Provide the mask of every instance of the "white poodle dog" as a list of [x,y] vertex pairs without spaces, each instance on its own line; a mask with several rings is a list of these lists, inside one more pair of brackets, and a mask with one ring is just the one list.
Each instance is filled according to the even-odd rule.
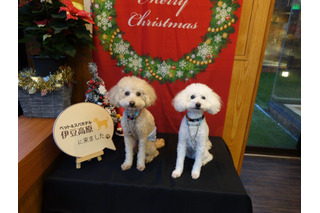
[[145,163],[151,162],[159,153],[157,148],[164,146],[164,139],[156,139],[156,130],[154,118],[150,112],[146,108],[154,104],[156,98],[156,94],[152,86],[150,86],[146,81],[134,76],[129,77],[123,77],[109,92],[110,103],[117,107],[123,107],[125,110],[121,122],[124,134],[125,150],[125,160],[121,166],[122,170],[127,170],[131,168],[133,161],[134,153],[137,152],[137,169],[141,171],[145,170]]
[[178,140],[176,165],[175,169],[172,173],[172,178],[177,178],[181,176],[184,166],[184,160],[186,156],[195,160],[192,170],[191,175],[193,179],[197,179],[200,175],[201,167],[213,159],[213,155],[209,153],[209,149],[211,148],[212,144],[209,139],[209,129],[203,114],[206,111],[211,114],[215,114],[219,112],[221,107],[221,102],[220,97],[207,86],[199,83],[195,83],[188,86],[178,94],[176,96],[173,100],[173,104],[175,109],[180,112],[187,110],[187,114],[183,118],[180,126]]

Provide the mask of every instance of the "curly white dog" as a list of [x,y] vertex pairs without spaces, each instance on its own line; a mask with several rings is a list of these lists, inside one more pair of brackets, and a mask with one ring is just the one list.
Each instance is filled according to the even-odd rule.
[[123,107],[125,110],[121,122],[124,134],[125,150],[125,161],[121,166],[122,170],[127,170],[131,168],[133,161],[134,151],[137,151],[137,169],[141,171],[145,170],[145,163],[151,162],[159,153],[157,148],[164,146],[164,139],[156,139],[156,130],[154,118],[150,112],[146,108],[154,104],[156,98],[156,94],[152,86],[150,86],[145,80],[132,76],[130,77],[123,77],[109,92],[110,103],[117,107]]
[[220,97],[207,86],[199,83],[195,83],[188,86],[178,94],[176,96],[173,100],[173,104],[175,109],[180,112],[187,110],[187,114],[183,117],[179,131],[179,137],[177,149],[177,157],[175,170],[172,173],[172,177],[176,178],[180,177],[183,171],[185,155],[186,156],[195,160],[192,170],[191,175],[193,179],[197,179],[200,175],[201,167],[213,159],[213,155],[208,152],[212,145],[209,139],[209,129],[203,114],[206,111],[211,114],[215,114],[220,111],[221,105]]

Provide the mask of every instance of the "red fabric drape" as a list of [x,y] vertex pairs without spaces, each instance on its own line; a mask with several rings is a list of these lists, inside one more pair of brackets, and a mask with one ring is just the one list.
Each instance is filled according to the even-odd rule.
[[[178,80],[173,83],[161,83],[158,81],[152,81],[151,84],[155,89],[158,97],[156,103],[149,108],[155,119],[158,132],[167,133],[178,133],[181,120],[185,112],[182,113],[176,112],[171,103],[174,96],[188,85],[192,83],[203,83],[210,87],[220,96],[223,103],[221,110],[217,115],[211,115],[205,113],[206,119],[210,129],[210,136],[222,136],[228,99],[232,71],[239,25],[239,20],[233,25],[235,32],[229,35],[230,41],[215,60],[215,62],[208,65],[205,71],[196,75],[196,79],[189,79],[185,82]],[[171,30],[155,29],[151,27],[129,27],[125,26],[132,12],[130,13],[134,4],[126,5],[127,1],[117,4],[117,0],[115,6],[119,14],[130,14],[127,16],[123,15],[117,20],[120,30],[124,32],[123,39],[127,40],[132,43],[133,48],[140,54],[145,54],[150,53],[151,57],[161,56],[162,59],[171,58],[177,60],[185,53],[191,49],[196,48],[197,43],[201,42],[201,36],[195,35],[196,42],[188,40],[190,36],[180,29]],[[124,73],[122,67],[117,66],[117,60],[111,58],[110,53],[104,50],[101,44],[97,34],[94,34],[94,40],[97,51],[93,51],[93,61],[97,64],[100,77],[104,80],[107,90],[113,86],[123,77],[130,74]],[[184,12],[192,12],[193,9],[198,11],[197,18],[197,23],[202,25],[199,29],[204,36],[208,27],[207,18],[202,23],[201,18],[201,10],[206,10],[201,7],[199,11],[193,8],[202,1],[189,1],[190,5],[186,6]],[[159,5],[151,5],[146,3],[143,7],[136,9],[142,13],[150,9],[160,20],[161,16],[159,14],[163,13],[165,7],[159,7]],[[176,36],[179,40],[176,45],[166,46],[167,38],[172,42]],[[181,16],[182,22],[193,22],[188,19],[188,15]],[[235,11],[236,17],[240,17],[241,11],[241,7]],[[210,13],[210,3],[208,0],[203,5],[208,8]],[[156,34],[156,38],[150,38],[148,37]],[[152,44],[158,42],[161,44],[154,45]],[[243,1],[238,1],[241,6]],[[180,48],[185,44],[186,48]],[[170,36],[163,36],[166,34],[170,34]],[[133,29],[134,28],[133,32],[128,32]],[[138,34],[143,37],[137,37]],[[154,12],[158,9],[158,13]],[[205,11],[203,14],[207,16]]]

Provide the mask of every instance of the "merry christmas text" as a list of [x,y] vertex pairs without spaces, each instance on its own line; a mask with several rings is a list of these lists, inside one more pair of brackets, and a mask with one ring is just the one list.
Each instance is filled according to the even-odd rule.
[[179,15],[186,6],[188,4],[188,0],[138,0],[138,3],[141,4],[149,3],[152,4],[152,3],[157,4],[172,6],[179,6],[179,9],[176,14],[176,17],[179,16]]
[[150,15],[151,11],[152,10],[148,10],[142,15],[138,13],[134,12],[131,13],[131,16],[128,21],[128,25],[131,27],[141,26],[156,27],[172,28],[189,29],[195,29],[198,27],[197,22],[193,23],[182,23],[172,22],[170,18],[168,18],[164,21],[165,20],[159,20],[158,16],[155,20],[151,20],[147,18]]

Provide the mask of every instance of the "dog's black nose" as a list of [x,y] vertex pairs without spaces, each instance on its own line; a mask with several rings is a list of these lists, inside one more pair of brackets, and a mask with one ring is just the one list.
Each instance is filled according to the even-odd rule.
[[130,107],[134,107],[135,106],[135,102],[134,101],[130,101],[129,103]]
[[201,106],[201,105],[198,101],[196,104],[196,108],[200,108]]

